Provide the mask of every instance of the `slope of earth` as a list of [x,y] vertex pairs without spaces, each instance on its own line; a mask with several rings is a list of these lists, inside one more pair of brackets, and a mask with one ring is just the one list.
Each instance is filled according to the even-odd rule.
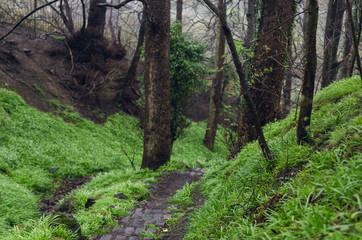
[[[107,116],[120,111],[122,100],[117,94],[121,94],[122,84],[122,78],[125,74],[128,66],[129,60],[123,55],[127,52],[118,44],[122,56],[108,56],[109,52],[102,52],[106,57],[100,57],[100,61],[92,59],[93,63],[107,67],[102,67],[101,71],[95,71],[92,63],[84,61],[82,62],[75,62],[81,55],[79,49],[71,49],[62,36],[51,33],[38,34],[35,39],[33,29],[19,26],[11,35],[10,34],[0,46],[0,87],[9,89],[14,91],[21,95],[24,100],[30,105],[44,112],[56,112],[58,102],[64,105],[71,106],[79,113],[83,116],[96,122],[104,122]],[[0,24],[0,36],[4,35],[11,29],[12,25]],[[107,42],[106,39],[102,45],[106,46]]]

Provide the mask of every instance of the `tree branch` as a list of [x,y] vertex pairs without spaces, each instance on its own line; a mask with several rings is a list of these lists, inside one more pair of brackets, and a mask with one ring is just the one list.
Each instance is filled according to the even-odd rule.
[[39,10],[56,2],[60,0],[54,0],[41,6],[37,8],[36,8],[25,16],[15,24],[11,30],[2,37],[0,39],[1,42],[3,40],[12,33],[20,24],[33,14]]

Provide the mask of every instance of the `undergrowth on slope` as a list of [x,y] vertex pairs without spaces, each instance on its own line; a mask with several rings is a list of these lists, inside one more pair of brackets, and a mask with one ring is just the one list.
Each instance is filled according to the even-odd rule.
[[316,95],[310,130],[314,145],[306,145],[300,146],[296,144],[295,122],[293,122],[294,114],[289,115],[286,119],[264,126],[264,132],[269,142],[270,148],[275,156],[275,166],[272,171],[268,171],[267,164],[256,142],[247,145],[236,159],[229,162],[218,161],[208,169],[202,183],[202,190],[207,199],[204,205],[191,218],[188,235],[184,239],[323,239],[359,239],[362,234],[362,206],[361,202],[362,168],[361,141],[362,120],[361,115],[361,81],[358,76],[335,83]]

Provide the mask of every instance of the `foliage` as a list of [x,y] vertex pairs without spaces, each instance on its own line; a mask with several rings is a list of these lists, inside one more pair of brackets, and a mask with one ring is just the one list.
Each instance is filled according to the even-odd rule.
[[207,84],[203,79],[206,74],[210,74],[211,70],[205,65],[205,55],[206,47],[198,43],[188,35],[183,33],[180,26],[180,23],[176,22],[171,25],[170,54],[170,67],[171,101],[172,110],[171,113],[171,133],[174,140],[178,138],[188,124],[188,122],[185,116],[189,109],[190,101],[190,97],[194,94],[200,94]]
[[184,239],[299,239],[303,238],[350,239],[359,239],[362,233],[361,220],[362,209],[360,188],[362,180],[360,137],[361,129],[361,95],[360,78],[356,77],[336,83],[317,95],[315,99],[317,106],[312,116],[311,129],[315,142],[314,146],[299,146],[296,142],[295,123],[292,114],[282,121],[270,124],[264,127],[265,136],[269,136],[269,143],[271,150],[275,156],[275,167],[272,173],[263,171],[261,179],[259,163],[265,170],[266,164],[256,142],[247,145],[235,160],[231,162],[216,161],[205,174],[202,186],[203,193],[207,198],[205,203],[191,218],[188,235]]

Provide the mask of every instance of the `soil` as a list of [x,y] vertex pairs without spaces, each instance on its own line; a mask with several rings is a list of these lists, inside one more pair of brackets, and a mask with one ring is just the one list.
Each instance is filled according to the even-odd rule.
[[[199,177],[202,176],[202,168],[194,168],[184,172],[179,171],[171,172],[164,172],[162,177],[157,184],[149,184],[153,189],[151,198],[146,201],[141,202],[139,207],[130,212],[128,216],[119,220],[119,226],[112,228],[110,234],[99,236],[95,236],[94,239],[99,240],[126,240],[149,239],[155,239],[151,237],[141,237],[142,232],[146,232],[156,234],[162,234],[161,239],[182,239],[187,231],[187,225],[188,217],[192,211],[203,204],[203,199],[198,190],[194,193],[193,197],[194,204],[188,207],[184,216],[179,219],[177,223],[170,226],[167,224],[167,220],[171,218],[173,213],[178,212],[167,209],[172,205],[168,201],[171,196],[175,194],[177,190],[182,188],[187,183],[191,183],[199,180]],[[149,226],[151,225],[157,226],[155,228]]]
[[[40,204],[40,209],[43,213],[47,215],[55,211],[67,212],[71,212],[71,204],[68,202],[62,205],[62,209],[59,209],[58,201],[62,199],[66,196],[73,190],[79,188],[84,184],[90,181],[92,177],[88,176],[74,179],[70,178],[65,180],[61,184],[55,191],[54,196],[50,197],[47,197],[43,198]],[[57,185],[57,182],[54,182],[54,185]]]
[[[44,112],[56,112],[58,107],[50,102],[51,98],[58,100],[64,105],[71,106],[82,116],[98,123],[105,122],[108,115],[113,114],[122,110],[133,109],[131,105],[139,98],[138,94],[139,82],[135,81],[133,85],[126,89],[122,89],[123,79],[129,64],[125,49],[120,45],[113,48],[107,44],[106,40],[94,43],[104,52],[98,52],[96,58],[85,57],[89,62],[84,61],[84,56],[76,46],[69,47],[63,37],[54,33],[40,33],[35,37],[32,29],[20,26],[0,45],[0,87],[15,91],[30,105]],[[12,25],[0,23],[0,37],[11,29]],[[141,62],[137,76],[142,74],[143,67]],[[84,46],[83,50],[87,52],[89,46]]]

